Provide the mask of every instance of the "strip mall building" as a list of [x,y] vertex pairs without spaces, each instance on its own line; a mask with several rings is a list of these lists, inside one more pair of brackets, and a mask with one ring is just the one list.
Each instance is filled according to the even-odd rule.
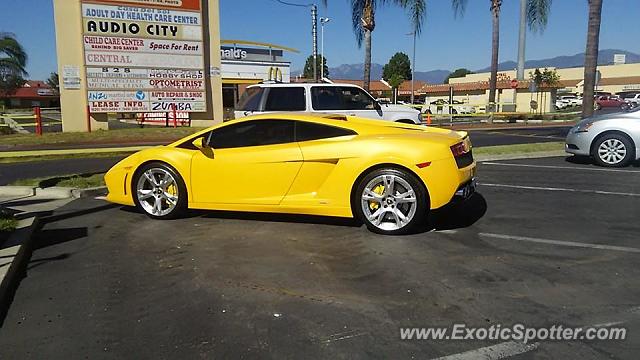
[[[438,99],[448,99],[452,90],[455,99],[467,102],[474,105],[483,105],[488,103],[490,72],[465,75],[465,77],[450,79],[450,84],[427,84],[419,88],[417,95],[429,101],[434,101]],[[614,94],[622,94],[630,92],[640,92],[640,63],[630,64],[604,65],[597,67],[601,74],[601,78],[596,91]],[[498,88],[496,102],[503,104],[512,104],[516,90],[516,111],[523,112],[529,111],[531,99],[535,96],[530,90],[530,80],[520,81],[515,91],[511,86],[511,79],[515,79],[517,73],[513,70],[498,73]],[[556,71],[560,78],[560,82],[556,87],[540,89],[546,96],[546,101],[543,105],[546,112],[554,111],[554,102],[555,96],[565,94],[573,94],[582,95],[584,68],[578,67],[574,68],[548,68]],[[525,74],[533,71],[536,69],[526,69]]]

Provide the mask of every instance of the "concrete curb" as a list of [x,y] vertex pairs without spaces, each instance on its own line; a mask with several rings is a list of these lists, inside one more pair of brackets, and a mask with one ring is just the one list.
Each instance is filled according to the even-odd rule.
[[14,197],[19,197],[34,196],[36,192],[34,187],[26,186],[0,186],[0,196],[8,197],[9,196]]
[[559,157],[570,156],[566,152],[561,150],[555,151],[533,152],[528,153],[510,154],[488,155],[482,155],[474,156],[475,160],[479,162],[487,161],[510,160],[525,159],[538,158],[555,157]]
[[9,247],[1,250],[2,258],[9,259],[1,269],[7,269],[4,271],[0,271],[0,324],[1,324],[12,301],[16,290],[20,282],[24,276],[33,251],[35,235],[40,226],[40,222],[37,216],[26,219],[20,221],[19,228],[12,232],[8,240],[3,245],[9,245]]
[[44,158],[59,155],[67,155],[111,153],[126,153],[135,152],[154,147],[152,146],[134,146],[130,147],[104,148],[63,149],[55,150],[35,150],[13,151],[0,151],[0,158],[10,158],[33,157],[42,157]]
[[72,188],[62,187],[48,187],[46,188],[35,188],[35,195],[38,196],[49,199],[63,199],[72,198]]
[[72,189],[71,192],[72,197],[77,199],[80,198],[94,197],[98,196],[102,196],[106,195],[108,191],[106,186],[101,186],[103,187],[98,187],[83,189]]
[[0,197],[14,197],[18,198],[27,197],[38,196],[42,198],[51,199],[84,198],[89,197],[102,196],[107,194],[107,190],[106,186],[82,189],[78,188],[60,187],[55,187],[41,188],[25,186],[0,186]]

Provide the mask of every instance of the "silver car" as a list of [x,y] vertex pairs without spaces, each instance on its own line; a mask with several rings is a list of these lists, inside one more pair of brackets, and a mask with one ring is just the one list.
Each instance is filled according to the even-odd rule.
[[632,161],[640,159],[640,106],[629,111],[589,117],[581,121],[569,131],[566,140],[565,149],[567,153],[592,157],[598,165],[609,167],[622,167],[627,165]]

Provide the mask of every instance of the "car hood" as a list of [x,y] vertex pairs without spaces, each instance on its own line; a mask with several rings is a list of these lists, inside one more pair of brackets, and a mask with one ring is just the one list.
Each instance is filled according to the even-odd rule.
[[414,109],[407,105],[401,105],[390,104],[386,105],[381,105],[382,111],[406,112],[409,113],[416,114],[416,115],[420,113],[421,112],[415,109]]
[[619,112],[601,115],[592,116],[584,119],[579,122],[578,125],[583,124],[588,122],[591,123],[609,120],[626,119],[640,119],[640,111],[636,110],[631,112]]

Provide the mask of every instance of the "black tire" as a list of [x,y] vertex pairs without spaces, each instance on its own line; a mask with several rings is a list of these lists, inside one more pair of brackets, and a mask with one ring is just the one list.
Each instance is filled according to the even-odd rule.
[[[162,162],[153,162],[141,166],[136,172],[132,180],[131,187],[131,193],[135,204],[137,208],[151,218],[164,220],[177,218],[181,216],[186,212],[188,204],[188,193],[184,181],[178,172],[174,168],[167,164]],[[138,192],[139,183],[146,172],[151,171],[170,174],[173,178],[176,189],[172,188],[163,189],[164,195],[169,191],[175,192],[177,197],[175,204],[171,210],[166,212],[155,214],[149,211],[147,206],[143,206],[141,198],[142,195]],[[169,199],[159,200],[165,204],[169,204]],[[146,183],[151,184],[149,180],[141,180]],[[153,188],[154,195],[157,188]],[[153,195],[154,199],[157,196]]]
[[[624,135],[616,133],[610,133],[602,136],[596,140],[592,148],[592,155],[595,161],[599,166],[608,167],[623,167],[628,165],[635,157],[635,148],[632,142]],[[616,159],[613,152],[606,151],[607,148],[612,149],[617,148],[619,149],[624,148],[625,154],[621,160]]]
[[[407,171],[393,168],[379,168],[368,173],[360,179],[356,185],[352,194],[351,204],[353,213],[356,218],[367,226],[369,230],[375,233],[386,235],[398,235],[409,234],[421,229],[427,223],[430,206],[428,193],[422,181],[413,174]],[[363,194],[368,184],[381,176],[388,176],[388,174],[396,178],[395,182],[399,178],[411,187],[415,195],[415,211],[412,217],[407,223],[396,229],[387,229],[383,228],[385,224],[391,223],[391,221],[387,221],[376,226],[365,214],[364,206],[372,206],[370,201],[364,204]],[[380,215],[383,219],[393,217],[391,211],[395,212],[396,206],[399,211],[410,209],[411,204],[401,205],[399,201],[393,205],[394,210],[385,210]],[[381,200],[378,205],[378,209],[382,209],[382,203],[386,200]],[[400,183],[400,187],[405,187]],[[402,205],[404,209],[399,209]],[[387,208],[386,204],[383,208]],[[385,195],[380,194],[381,197]]]

